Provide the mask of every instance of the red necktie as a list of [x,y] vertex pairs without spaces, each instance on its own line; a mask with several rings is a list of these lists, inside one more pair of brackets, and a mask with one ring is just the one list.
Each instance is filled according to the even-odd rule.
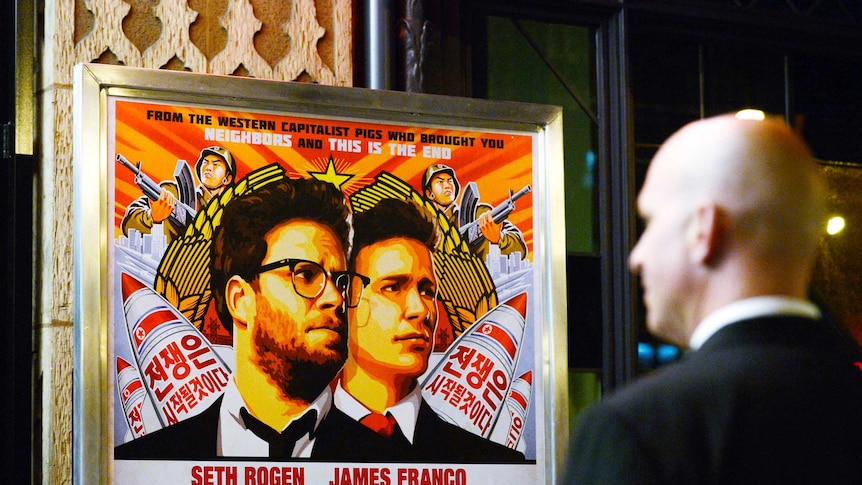
[[384,437],[391,437],[394,431],[394,427],[397,423],[396,419],[391,414],[383,415],[379,413],[371,413],[360,420],[359,422]]

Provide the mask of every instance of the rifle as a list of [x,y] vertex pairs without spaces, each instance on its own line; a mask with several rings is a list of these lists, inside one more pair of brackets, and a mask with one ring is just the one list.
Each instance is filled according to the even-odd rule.
[[[471,182],[466,185],[462,198],[461,209],[459,215],[459,231],[461,235],[467,242],[472,247],[479,245],[484,239],[476,219],[476,210],[478,202],[478,191],[475,182]],[[515,208],[514,202],[531,191],[531,185],[526,185],[516,193],[509,189],[509,197],[497,206],[491,209],[491,214],[495,223],[499,224],[504,221]]]
[[[178,160],[174,174],[178,192],[177,202],[169,218],[175,225],[183,227],[193,220],[196,215],[195,202],[195,194],[191,172],[186,161]],[[135,176],[134,182],[139,186],[147,197],[152,200],[158,200],[162,189],[156,182],[141,170],[141,161],[134,165],[119,152],[116,156],[116,160],[131,171]]]

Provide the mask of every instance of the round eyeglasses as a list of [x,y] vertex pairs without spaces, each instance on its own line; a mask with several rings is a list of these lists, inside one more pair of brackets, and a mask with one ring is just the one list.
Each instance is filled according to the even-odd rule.
[[356,307],[360,301],[363,288],[370,283],[370,278],[357,273],[342,271],[327,272],[321,265],[312,261],[292,258],[287,258],[262,265],[258,270],[258,274],[285,267],[291,271],[291,280],[296,293],[305,298],[310,299],[317,298],[323,291],[327,281],[331,279],[342,296],[347,307]]

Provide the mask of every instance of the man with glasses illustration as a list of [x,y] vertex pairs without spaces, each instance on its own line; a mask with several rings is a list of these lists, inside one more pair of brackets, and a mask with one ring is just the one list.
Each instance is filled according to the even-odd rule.
[[154,458],[181,460],[223,457],[255,457],[275,459],[308,458],[326,460],[363,460],[362,453],[375,445],[373,440],[360,446],[345,438],[362,426],[333,409],[330,383],[346,361],[347,347],[346,308],[357,305],[367,278],[346,271],[352,241],[351,212],[343,195],[331,184],[312,179],[282,179],[232,201],[225,207],[219,227],[214,232],[211,253],[211,286],[216,310],[224,326],[232,333],[237,363],[223,396],[212,406],[200,414],[116,448],[115,458]]

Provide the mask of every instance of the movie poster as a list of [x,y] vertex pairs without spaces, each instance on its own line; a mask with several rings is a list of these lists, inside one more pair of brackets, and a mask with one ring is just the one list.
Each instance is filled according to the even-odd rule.
[[514,483],[544,483],[547,478],[543,402],[551,397],[543,382],[541,286],[534,264],[534,208],[537,135],[523,132],[315,115],[117,96],[106,99],[107,202],[110,210],[107,251],[108,465],[109,483],[395,485]]

